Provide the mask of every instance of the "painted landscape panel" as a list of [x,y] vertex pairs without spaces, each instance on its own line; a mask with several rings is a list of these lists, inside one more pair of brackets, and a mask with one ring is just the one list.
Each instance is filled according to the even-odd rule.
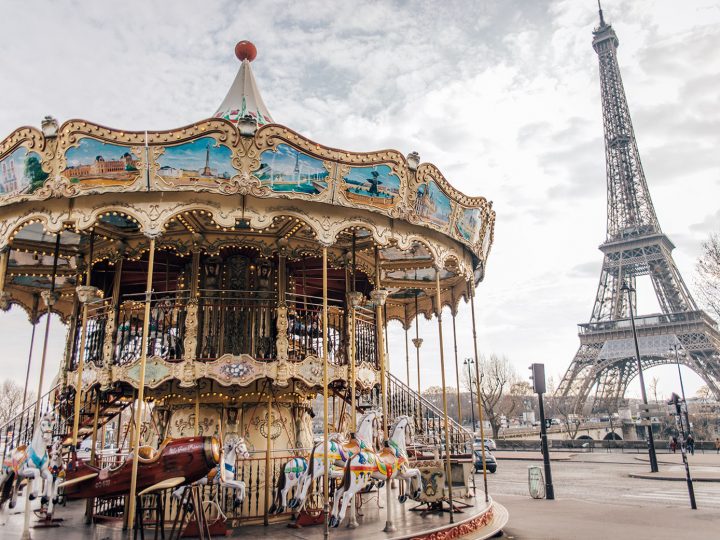
[[464,207],[457,217],[455,225],[457,232],[466,240],[473,244],[477,241],[479,233],[479,229],[481,222],[481,210],[478,208],[470,209]]
[[61,174],[72,182],[90,186],[126,185],[135,181],[140,175],[138,168],[138,160],[129,147],[107,143],[87,137],[79,139],[79,144],[65,151],[66,167]]
[[29,151],[24,147],[19,147],[0,161],[0,196],[24,193],[31,193],[43,185],[49,174],[42,170],[40,156],[35,152]]
[[265,150],[260,157],[261,165],[254,173],[264,187],[268,187],[276,192],[304,193],[312,195],[317,194],[326,189],[328,185],[327,181],[329,174],[322,161],[307,155],[285,144],[279,144],[275,150]]
[[191,183],[228,180],[237,174],[231,163],[232,152],[230,148],[219,143],[210,137],[204,137],[190,142],[174,146],[168,146],[160,156],[158,160],[159,169],[158,174],[165,179],[174,183]]
[[346,196],[351,201],[383,207],[392,206],[398,198],[400,189],[400,178],[392,173],[388,165],[382,164],[371,167],[353,167],[344,178]]
[[448,196],[440,189],[435,181],[431,180],[426,184],[419,186],[417,193],[416,210],[419,216],[426,219],[442,228],[446,228],[450,219],[451,211],[451,202]]

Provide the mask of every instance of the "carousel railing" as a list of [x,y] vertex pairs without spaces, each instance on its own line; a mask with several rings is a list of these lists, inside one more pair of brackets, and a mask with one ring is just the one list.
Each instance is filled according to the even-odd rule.
[[[170,292],[154,293],[151,298],[150,318],[147,345],[147,355],[160,357],[168,361],[180,361],[184,355],[183,342],[186,330],[185,323],[188,296],[188,290]],[[126,295],[122,300],[118,312],[113,351],[113,364],[118,365],[125,365],[140,359],[142,352],[142,343],[145,312],[144,293],[142,294]]]
[[[415,435],[415,443],[420,447],[427,447],[438,448],[441,452],[445,450],[444,414],[441,410],[402,382],[396,377],[388,372],[388,414],[390,423],[399,416],[406,415],[414,419]],[[447,446],[452,454],[464,454],[472,451],[473,434],[449,417],[449,442]]]
[[[32,439],[35,427],[34,420],[35,410],[38,400],[33,401],[7,421],[0,426],[0,457],[6,457],[11,450],[22,445],[28,445]],[[61,387],[58,383],[39,399],[40,417],[50,411],[60,412],[61,401],[56,398]],[[65,425],[61,419],[63,415],[56,414],[56,423],[53,435],[63,435],[65,431]]]
[[277,293],[270,291],[206,290],[201,290],[198,299],[198,345],[196,357],[201,360],[212,360],[226,354],[238,355],[247,354],[259,360],[275,358],[277,330]]
[[[103,346],[105,338],[109,311],[111,307],[109,303],[101,299],[88,303],[87,329],[85,338],[84,361],[87,364],[91,362],[98,366],[102,366],[103,362]],[[82,324],[77,324],[75,330],[70,368],[72,370],[76,369],[79,361],[79,351],[81,346],[82,336]]]
[[[322,298],[293,294],[287,294],[289,353],[290,359],[299,361],[309,356],[322,356],[323,329],[323,309]],[[341,303],[332,299],[328,299],[328,357],[331,364],[342,365],[347,362],[346,346],[347,322],[346,314]]]

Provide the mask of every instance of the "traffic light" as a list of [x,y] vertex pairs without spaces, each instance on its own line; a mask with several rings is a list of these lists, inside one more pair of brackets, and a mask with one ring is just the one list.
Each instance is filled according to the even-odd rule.
[[531,371],[530,379],[532,380],[533,386],[533,391],[536,393],[541,394],[546,392],[545,373],[544,368],[544,364],[537,363],[533,363],[529,368]]

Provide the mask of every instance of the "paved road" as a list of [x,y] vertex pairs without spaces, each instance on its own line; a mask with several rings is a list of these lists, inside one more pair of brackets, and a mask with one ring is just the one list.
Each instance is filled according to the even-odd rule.
[[[592,538],[617,540],[627,538],[650,538],[657,540],[664,538],[720,538],[720,483],[695,483],[695,492],[699,511],[691,511],[685,482],[628,478],[630,472],[645,472],[649,466],[632,455],[612,454],[578,454],[568,461],[552,462],[552,468],[556,501],[532,500],[528,493],[527,470],[529,465],[542,463],[530,461],[499,460],[498,473],[488,475],[490,494],[510,510],[510,521],[504,537],[522,540]],[[715,468],[715,463],[703,463],[702,467]],[[716,463],[720,467],[720,455]],[[664,465],[668,469],[676,465]]]

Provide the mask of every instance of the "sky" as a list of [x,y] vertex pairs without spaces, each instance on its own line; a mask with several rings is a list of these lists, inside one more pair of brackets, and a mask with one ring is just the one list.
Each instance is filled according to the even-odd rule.
[[[393,148],[406,154],[417,150],[424,161],[435,163],[454,186],[467,194],[487,196],[497,213],[495,239],[485,277],[478,290],[478,339],[481,352],[506,355],[525,379],[529,363],[542,361],[557,384],[578,349],[577,324],[589,321],[603,257],[596,247],[605,239],[605,173],[597,59],[590,42],[598,19],[595,0],[460,1],[337,2],[126,2],[55,1],[32,11],[21,1],[1,0],[0,138],[22,125],[38,125],[47,113],[63,121],[77,117],[125,130],[177,128],[213,115],[240,67],[232,48],[239,39],[254,41],[259,55],[252,65],[263,98],[275,120],[324,145],[360,152]],[[695,262],[709,233],[720,229],[720,93],[720,2],[707,0],[605,0],[604,13],[620,39],[618,57],[645,172],[662,229],[677,246],[674,257],[687,284],[694,290]],[[0,358],[0,374],[23,381],[31,327],[20,309],[0,314],[5,353]],[[421,373],[424,386],[439,382],[437,323],[422,320],[419,331],[425,338]],[[469,307],[462,306],[457,317],[459,363],[473,352]],[[402,331],[391,324],[391,371],[405,377],[405,352]],[[53,320],[49,342],[48,371],[56,371],[65,337],[65,328]],[[678,390],[675,367],[651,369],[646,378],[659,377],[660,396]],[[444,317],[448,385],[455,380],[451,319]],[[655,312],[650,285],[638,283],[639,312]],[[685,371],[686,392],[692,395],[702,380]],[[42,339],[37,338],[34,366],[38,365]],[[32,368],[31,388],[36,386],[37,368]],[[640,394],[635,381],[627,395]]]

